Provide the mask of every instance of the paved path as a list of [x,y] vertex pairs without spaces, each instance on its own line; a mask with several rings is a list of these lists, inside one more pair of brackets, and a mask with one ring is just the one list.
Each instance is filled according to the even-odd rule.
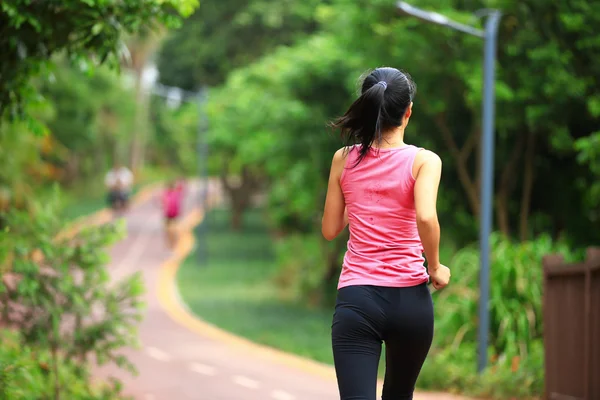
[[[218,340],[223,334],[202,334],[202,329],[188,329],[182,321],[190,316],[172,319],[173,313],[166,312],[164,302],[159,302],[159,280],[164,278],[165,261],[174,254],[165,248],[162,230],[162,220],[155,197],[132,208],[127,217],[128,237],[113,248],[110,268],[113,278],[118,279],[142,270],[147,289],[146,297],[147,305],[145,318],[140,327],[142,349],[123,351],[137,367],[139,372],[137,377],[112,367],[105,367],[98,370],[96,375],[100,377],[115,376],[122,380],[126,388],[125,393],[137,400],[333,400],[339,399],[332,369],[324,366],[312,368],[301,368],[290,362],[279,362],[277,353],[241,342],[236,344],[231,340]],[[451,396],[422,394],[415,396],[415,400],[447,400],[456,398]],[[194,207],[195,196],[188,196],[186,207],[188,214]]]

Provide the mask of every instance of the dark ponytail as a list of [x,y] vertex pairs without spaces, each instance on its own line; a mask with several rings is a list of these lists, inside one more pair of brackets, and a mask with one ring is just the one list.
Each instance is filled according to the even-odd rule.
[[390,129],[401,125],[403,117],[412,101],[417,87],[408,75],[394,68],[383,67],[374,70],[365,77],[361,87],[361,95],[350,107],[344,115],[331,122],[330,126],[341,131],[341,135],[347,145],[360,144],[359,155],[355,165],[359,164],[371,149],[373,143],[379,143],[382,139],[382,133]]

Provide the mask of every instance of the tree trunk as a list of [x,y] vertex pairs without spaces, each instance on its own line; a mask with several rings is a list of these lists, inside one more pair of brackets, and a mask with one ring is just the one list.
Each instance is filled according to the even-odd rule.
[[248,206],[246,200],[239,196],[235,196],[232,199],[232,209],[231,224],[231,228],[235,231],[240,231],[243,226],[243,220],[244,214]]
[[534,182],[535,152],[535,132],[529,132],[527,139],[527,145],[525,155],[525,164],[521,205],[520,213],[519,234],[520,240],[524,241],[528,239],[528,221],[530,208],[531,198]]
[[142,84],[142,77],[143,67],[139,70],[134,68],[133,72],[135,77],[135,100],[136,98],[134,125],[131,142],[131,153],[130,158],[131,168],[134,173],[137,173],[141,167],[143,162],[143,154],[144,138],[145,134],[144,129],[144,96]]
[[144,163],[145,144],[147,134],[146,125],[149,96],[144,93],[143,88],[142,76],[146,65],[152,54],[159,44],[161,38],[167,31],[159,26],[159,30],[149,31],[131,38],[128,41],[127,45],[130,51],[130,66],[135,78],[135,92],[137,104],[136,105],[134,127],[133,135],[131,145],[131,167],[134,173],[142,167]]
[[510,225],[510,221],[509,204],[510,196],[514,189],[514,185],[515,181],[514,177],[525,144],[525,140],[522,134],[518,139],[509,159],[505,164],[502,174],[496,199],[496,210],[499,229],[504,235],[509,236],[511,232]]
[[239,185],[236,186],[232,185],[227,175],[227,170],[226,165],[228,164],[226,160],[224,160],[225,168],[223,168],[220,177],[222,185],[230,200],[232,209],[231,222],[231,228],[236,231],[239,231],[242,227],[243,217],[245,212],[251,203],[251,199],[260,188],[260,178],[253,175],[247,167],[243,167],[241,172]]
[[69,186],[79,177],[80,171],[80,160],[79,156],[74,154],[70,154],[70,155],[65,168],[65,174],[63,179],[65,184]]
[[149,96],[142,92],[141,101],[137,106],[141,114],[140,118],[141,124],[140,123],[139,147],[138,170],[142,169],[146,162],[146,156],[147,144],[150,132],[148,131],[149,127],[148,121],[149,101]]
[[474,216],[479,217],[480,201],[477,189],[477,183],[471,176],[469,172],[468,163],[469,158],[474,148],[476,148],[479,141],[480,130],[477,124],[474,124],[470,133],[461,149],[459,148],[446,121],[444,113],[440,113],[435,117],[435,121],[449,150],[455,160],[457,173],[460,182],[466,194],[472,212]]
[[510,236],[510,227],[508,207],[508,201],[506,193],[499,193],[497,197],[496,204],[496,216],[498,223],[498,228],[506,237]]

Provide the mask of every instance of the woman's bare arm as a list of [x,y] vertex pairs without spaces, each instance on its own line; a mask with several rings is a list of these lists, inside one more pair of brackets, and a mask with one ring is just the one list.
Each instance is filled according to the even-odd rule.
[[340,184],[341,175],[345,166],[346,155],[343,149],[339,149],[335,154],[333,158],[331,167],[327,193],[322,221],[322,233],[326,240],[333,240],[338,236],[348,223],[347,211],[343,194]]
[[414,191],[415,205],[418,230],[427,260],[429,270],[436,270],[440,265],[439,251],[440,237],[440,227],[437,214],[437,196],[441,178],[442,162],[438,155],[430,151],[425,150],[418,153],[415,162],[415,169],[417,169]]

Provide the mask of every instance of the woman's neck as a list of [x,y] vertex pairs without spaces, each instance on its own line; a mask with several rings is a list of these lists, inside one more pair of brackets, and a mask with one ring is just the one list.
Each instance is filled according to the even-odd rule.
[[405,145],[404,140],[404,127],[398,127],[383,134],[381,141],[375,141],[372,146],[374,148],[390,148],[401,147]]

